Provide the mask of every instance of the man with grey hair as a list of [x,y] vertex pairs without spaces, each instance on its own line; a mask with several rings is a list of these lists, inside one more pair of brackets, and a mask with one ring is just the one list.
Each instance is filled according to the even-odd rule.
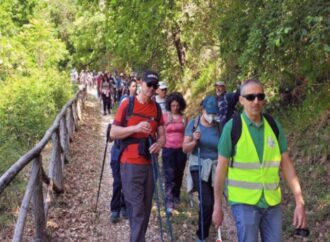
[[217,81],[215,84],[217,101],[219,110],[218,116],[217,118],[219,122],[220,122],[222,127],[226,124],[226,122],[232,118],[235,112],[235,107],[238,101],[240,93],[240,89],[238,88],[235,92],[229,93],[226,92],[226,85],[224,81]]
[[[243,113],[237,117],[238,122],[233,119],[226,124],[223,130],[218,146],[218,162],[216,173],[214,191],[215,200],[214,204],[213,221],[217,229],[221,226],[223,221],[222,202],[222,196],[226,177],[228,184],[228,201],[231,206],[236,225],[239,242],[248,241],[258,241],[258,234],[260,229],[261,240],[264,242],[277,242],[281,241],[282,228],[281,197],[279,170],[281,169],[282,173],[288,184],[294,196],[296,205],[293,218],[293,225],[298,228],[306,228],[307,224],[305,212],[303,195],[295,169],[288,155],[287,141],[280,124],[268,115],[262,112],[265,104],[265,94],[262,84],[257,79],[251,79],[244,82],[241,87],[241,93],[239,100],[244,109]],[[233,141],[233,137],[232,133],[234,129],[242,130],[235,144]]]

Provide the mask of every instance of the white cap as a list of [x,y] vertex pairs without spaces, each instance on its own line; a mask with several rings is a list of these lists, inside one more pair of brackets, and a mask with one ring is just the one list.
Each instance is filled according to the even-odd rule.
[[222,81],[217,81],[215,84],[215,86],[225,86],[225,83]]
[[167,83],[165,81],[161,81],[160,83],[159,81],[159,87],[160,89],[164,89],[168,88]]

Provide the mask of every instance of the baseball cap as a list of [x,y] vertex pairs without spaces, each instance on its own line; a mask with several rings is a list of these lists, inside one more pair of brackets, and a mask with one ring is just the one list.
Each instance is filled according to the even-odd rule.
[[147,83],[152,82],[158,82],[159,80],[159,76],[156,72],[152,71],[146,71],[144,74],[142,80],[143,78],[143,81]]
[[160,89],[164,89],[168,88],[167,83],[165,81],[161,81],[160,83],[159,81],[159,87]]
[[207,96],[207,98],[206,96],[202,102],[202,106],[204,110],[205,109],[208,114],[218,114],[219,110],[217,103],[217,100],[215,96]]
[[225,86],[225,82],[221,81],[217,81],[215,84],[215,86]]

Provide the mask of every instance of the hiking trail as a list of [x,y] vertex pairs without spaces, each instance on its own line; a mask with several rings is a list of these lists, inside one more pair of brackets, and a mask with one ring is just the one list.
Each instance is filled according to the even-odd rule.
[[[103,115],[101,102],[97,97],[95,89],[89,88],[89,93],[83,113],[83,117],[70,148],[71,160],[65,167],[64,172],[64,176],[65,192],[53,200],[53,205],[49,213],[48,227],[52,241],[110,241],[114,242],[125,241],[129,241],[129,227],[128,220],[121,219],[119,222],[114,224],[110,222],[110,203],[112,192],[112,179],[109,154],[111,149],[112,143],[108,145],[97,211],[96,214],[94,211],[103,158],[105,147],[105,134],[108,123],[113,121],[113,114],[109,115]],[[197,226],[197,207],[198,205],[197,194],[194,195],[194,208],[190,208],[188,199],[182,198],[182,202],[172,216],[172,224],[175,241],[195,241],[196,237],[195,233]],[[157,242],[161,241],[155,201],[154,202],[148,228],[146,235],[146,241]],[[228,208],[226,208],[224,224],[222,228],[222,237],[224,241],[236,241],[236,233],[234,223]],[[210,230],[210,235],[207,241],[216,241],[216,232],[213,225]],[[164,241],[170,241],[169,236],[164,228]],[[166,227],[166,219],[163,215],[163,227]],[[185,178],[184,178],[182,190],[185,191]]]

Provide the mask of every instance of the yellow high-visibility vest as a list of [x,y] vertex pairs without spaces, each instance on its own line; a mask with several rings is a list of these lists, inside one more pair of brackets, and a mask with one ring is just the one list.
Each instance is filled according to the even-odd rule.
[[276,137],[271,127],[265,118],[263,116],[264,130],[264,145],[262,162],[260,162],[256,148],[249,132],[248,127],[243,117],[241,115],[242,123],[242,132],[236,146],[236,152],[233,158],[233,166],[228,168],[228,198],[231,202],[255,205],[260,200],[263,190],[264,192],[265,199],[268,205],[273,206],[279,204],[281,201],[281,190],[279,184],[280,180],[279,173],[279,168],[281,160],[281,155],[279,145]]

